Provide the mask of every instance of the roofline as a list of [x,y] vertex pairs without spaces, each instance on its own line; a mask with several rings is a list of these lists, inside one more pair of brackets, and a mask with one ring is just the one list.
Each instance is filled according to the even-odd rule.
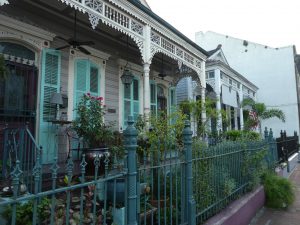
[[232,72],[236,74],[239,78],[248,83],[252,86],[253,86],[254,89],[259,90],[259,88],[257,86],[247,79],[242,75],[228,65],[227,65],[224,63],[218,60],[219,61],[215,61],[210,60],[206,61],[206,69],[207,67],[207,66],[218,65],[222,66],[228,69]]
[[160,23],[169,29],[185,41],[193,47],[204,54],[204,55],[208,57],[209,56],[207,51],[202,48],[174,27],[166,21],[153,12],[152,10],[148,8],[138,1],[136,0],[128,0],[131,4],[135,6],[147,14],[158,22]]

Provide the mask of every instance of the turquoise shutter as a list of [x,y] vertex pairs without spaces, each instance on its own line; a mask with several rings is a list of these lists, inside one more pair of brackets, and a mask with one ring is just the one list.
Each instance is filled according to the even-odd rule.
[[124,102],[123,111],[123,117],[124,125],[123,123],[124,129],[127,127],[128,116],[130,115],[133,116],[135,121],[136,121],[140,113],[139,107],[140,105],[139,101],[140,97],[139,88],[139,80],[135,78],[134,77],[132,84],[129,86],[123,85],[124,93],[124,99],[123,104]]
[[[75,100],[74,109],[76,109],[78,104],[80,101],[83,95],[87,93],[88,91],[88,78],[89,74],[88,67],[89,69],[88,61],[86,60],[76,60],[75,65]],[[76,111],[74,111],[74,117],[76,117]]]
[[42,154],[43,163],[51,163],[53,159],[57,154],[57,146],[58,146],[56,133],[57,131],[55,127],[48,121],[55,119],[56,106],[50,103],[50,100],[53,93],[60,91],[60,80],[61,60],[61,56],[60,52],[55,50],[49,49],[44,49],[42,55],[42,63],[41,67],[42,75],[41,84],[40,107],[40,115],[39,138],[39,142],[42,147],[43,145],[43,156]]
[[132,110],[134,119],[136,121],[139,115],[139,82],[136,78],[135,80],[134,78],[132,87],[133,89],[133,104],[132,102],[133,106],[132,106],[133,108]]

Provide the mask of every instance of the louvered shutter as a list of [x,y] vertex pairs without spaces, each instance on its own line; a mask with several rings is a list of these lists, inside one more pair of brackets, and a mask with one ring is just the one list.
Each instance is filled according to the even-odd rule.
[[44,49],[42,56],[42,63],[41,67],[42,71],[41,87],[40,104],[40,118],[39,141],[40,144],[43,148],[43,153],[42,157],[44,163],[51,163],[54,158],[57,154],[57,149],[58,143],[55,126],[54,126],[48,121],[55,119],[56,110],[56,106],[50,103],[51,98],[52,94],[60,91],[60,78],[61,60],[61,56],[60,52],[55,50],[49,49]]
[[135,121],[136,121],[140,113],[140,106],[139,99],[140,101],[139,90],[139,80],[135,78],[130,86],[125,86],[124,84],[124,108],[123,106],[124,114],[124,129],[126,129],[129,115],[133,116],[134,120]]
[[134,79],[133,82],[133,111],[132,109],[133,113],[134,121],[136,121],[139,115],[139,81],[136,79]]
[[[74,108],[76,109],[78,104],[80,101],[83,95],[90,91],[88,89],[88,78],[89,74],[88,67],[89,69],[88,60],[77,60],[75,63],[75,101]],[[76,116],[76,110],[75,112],[75,118]]]

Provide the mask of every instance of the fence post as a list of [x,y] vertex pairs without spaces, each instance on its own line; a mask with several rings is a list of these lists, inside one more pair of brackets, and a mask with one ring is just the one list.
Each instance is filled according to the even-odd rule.
[[268,138],[267,140],[269,144],[269,148],[272,155],[272,166],[273,168],[278,161],[278,153],[277,146],[276,142],[273,137],[273,132],[271,128],[270,129],[268,134]]
[[283,136],[283,140],[284,152],[285,160],[287,164],[287,171],[289,174],[290,170],[290,167],[288,157],[289,159],[289,154],[287,146],[287,135],[285,130],[284,129]]
[[127,167],[128,171],[127,180],[127,215],[127,224],[130,225],[135,225],[138,223],[137,218],[137,161],[136,157],[137,141],[137,131],[135,127],[133,126],[134,122],[133,117],[129,115],[128,120],[128,125],[125,131],[124,132],[124,143],[125,151],[127,151]]
[[268,141],[268,138],[269,136],[267,127],[265,127],[264,136],[265,140]]
[[192,132],[190,127],[190,123],[189,121],[185,121],[185,127],[183,131],[183,136],[184,140],[183,141],[184,145],[185,159],[186,164],[185,165],[185,174],[186,198],[185,203],[186,201],[185,210],[185,221],[187,221],[189,225],[195,225],[196,223],[196,203],[194,199],[193,192],[193,184],[192,163]]

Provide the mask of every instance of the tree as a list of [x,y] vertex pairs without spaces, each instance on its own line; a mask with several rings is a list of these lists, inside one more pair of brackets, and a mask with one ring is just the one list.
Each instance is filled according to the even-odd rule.
[[273,118],[277,118],[283,122],[285,122],[285,115],[283,111],[279,109],[272,108],[268,109],[266,105],[263,103],[255,102],[252,98],[248,98],[243,100],[241,104],[243,108],[244,107],[246,106],[250,107],[254,115],[250,116],[246,119],[245,126],[246,129],[251,129],[254,127],[258,126],[259,128],[260,133],[262,133],[261,124],[262,121],[268,119]]

